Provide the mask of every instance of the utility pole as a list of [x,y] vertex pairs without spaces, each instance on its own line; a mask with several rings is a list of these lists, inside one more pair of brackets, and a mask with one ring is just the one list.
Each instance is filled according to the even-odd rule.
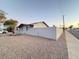
[[65,30],[65,23],[64,14],[63,17],[63,33]]

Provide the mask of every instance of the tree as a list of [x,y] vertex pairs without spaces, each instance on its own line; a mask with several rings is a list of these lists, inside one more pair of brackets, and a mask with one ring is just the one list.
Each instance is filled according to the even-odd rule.
[[7,28],[7,31],[10,32],[14,32],[14,30],[18,22],[18,21],[11,19],[5,21],[4,26],[8,27]]
[[79,27],[79,22],[78,24],[78,29]]
[[6,13],[4,11],[0,10],[0,23],[1,23],[5,22],[6,16],[5,17]]
[[73,27],[73,25],[70,25],[69,28],[72,29]]

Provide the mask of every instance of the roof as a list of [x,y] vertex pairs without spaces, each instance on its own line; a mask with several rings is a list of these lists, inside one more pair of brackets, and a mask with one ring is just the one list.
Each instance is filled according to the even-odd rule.
[[20,28],[24,26],[28,26],[33,27],[33,25],[31,24],[21,24],[17,27]]
[[21,24],[16,28],[20,28],[24,26],[29,26],[33,27],[34,24],[42,23],[46,25],[48,28],[49,26],[43,21],[41,22],[37,22],[29,24]]
[[43,21],[41,22],[36,22],[31,24],[35,24],[42,23],[45,24],[48,28],[49,26]]

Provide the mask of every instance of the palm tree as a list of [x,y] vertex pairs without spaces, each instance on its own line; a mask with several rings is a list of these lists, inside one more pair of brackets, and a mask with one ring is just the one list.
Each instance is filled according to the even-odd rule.
[[1,23],[5,22],[6,18],[5,14],[6,14],[4,11],[0,10],[0,23]]

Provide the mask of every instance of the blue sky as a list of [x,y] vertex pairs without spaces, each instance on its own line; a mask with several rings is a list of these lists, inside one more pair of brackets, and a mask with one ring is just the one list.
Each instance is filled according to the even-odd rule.
[[66,25],[74,24],[75,26],[78,22],[79,18],[79,2],[78,4],[79,0],[0,0],[0,9],[8,13],[7,17],[10,18],[16,19],[17,20],[21,23],[31,23],[40,21],[44,21],[48,24],[52,26],[52,25],[56,24],[54,25],[61,26],[62,24],[62,16],[64,13],[65,17]]

